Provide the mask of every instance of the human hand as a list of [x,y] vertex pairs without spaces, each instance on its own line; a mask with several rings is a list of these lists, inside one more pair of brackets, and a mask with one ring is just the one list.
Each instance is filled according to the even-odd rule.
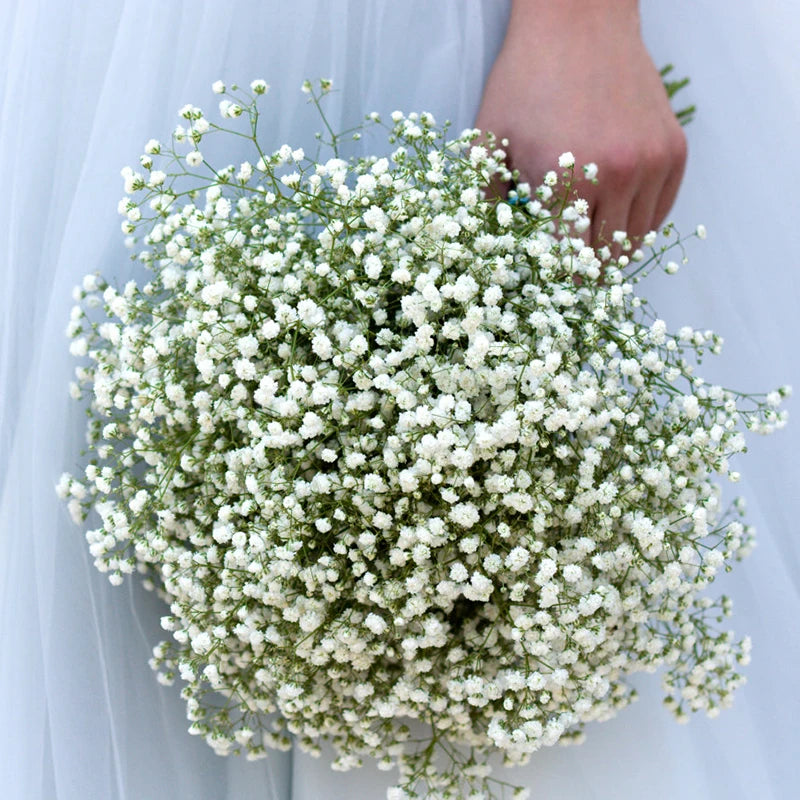
[[[538,185],[546,171],[556,168],[558,155],[568,150],[575,154],[577,193],[588,201],[591,227],[584,237],[596,245],[610,242],[614,230],[624,230],[634,239],[659,226],[671,208],[683,176],[687,152],[686,137],[672,109],[659,74],[641,39],[637,0],[514,0],[507,36],[486,84],[476,126],[508,140],[509,165],[520,172],[520,179]],[[599,183],[579,182],[581,165],[593,162],[599,166]]]

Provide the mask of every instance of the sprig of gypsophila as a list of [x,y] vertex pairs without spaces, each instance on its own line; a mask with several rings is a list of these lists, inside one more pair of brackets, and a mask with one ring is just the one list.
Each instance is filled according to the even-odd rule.
[[[369,756],[400,775],[389,797],[490,797],[507,791],[488,771],[487,756],[500,751],[508,763],[523,763],[541,746],[580,740],[585,723],[609,718],[636,697],[627,676],[664,666],[666,701],[680,720],[698,709],[713,715],[730,703],[750,646],[720,627],[732,604],[703,594],[715,575],[749,550],[753,540],[736,504],[722,513],[717,474],[736,480],[728,460],[745,448],[742,427],[765,433],[786,423],[778,408],[789,387],[764,395],[744,395],[703,381],[696,373],[699,356],[719,353],[723,341],[714,332],[683,328],[673,334],[635,289],[652,268],[674,273],[686,247],[671,225],[635,246],[622,231],[613,236],[622,254],[584,244],[588,208],[568,152],[538,187],[528,187],[505,165],[505,143],[471,128],[452,138],[427,114],[369,115],[365,129],[386,135],[386,156],[311,158],[288,144],[268,153],[258,144],[259,100],[268,86],[254,80],[250,94],[217,83],[223,125],[187,105],[169,146],[149,141],[138,170],[124,169],[123,230],[151,277],[116,288],[97,275],[85,278],[68,330],[72,354],[83,359],[72,394],[89,402],[88,464],[80,477],[65,475],[58,488],[77,521],[96,519],[86,536],[97,567],[115,583],[134,571],[170,605],[162,624],[172,637],[155,648],[152,664],[165,683],[181,677],[192,731],[218,751],[258,757],[294,739],[312,753],[327,739],[338,753],[335,768],[350,769]],[[252,147],[251,159],[220,167],[208,163],[201,150],[212,135]],[[487,198],[482,189],[495,177],[518,181],[509,202]],[[318,108],[331,85],[305,86]],[[330,145],[345,144],[327,125]]]

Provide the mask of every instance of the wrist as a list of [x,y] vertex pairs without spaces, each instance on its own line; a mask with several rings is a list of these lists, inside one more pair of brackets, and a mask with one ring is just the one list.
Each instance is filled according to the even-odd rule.
[[639,0],[512,0],[511,14],[508,29],[509,33],[535,33],[538,40],[545,36],[583,33],[589,36],[628,35],[633,34],[640,35],[640,23]]

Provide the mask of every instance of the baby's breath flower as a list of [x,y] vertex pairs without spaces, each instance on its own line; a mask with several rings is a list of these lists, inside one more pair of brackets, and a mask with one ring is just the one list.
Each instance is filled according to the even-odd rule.
[[[85,534],[94,564],[116,585],[135,572],[170,605],[151,663],[164,684],[181,678],[191,729],[221,754],[243,752],[255,759],[294,740],[311,751],[330,741],[341,769],[358,766],[366,754],[401,773],[391,796],[489,797],[488,756],[497,751],[516,764],[543,746],[579,739],[585,722],[612,717],[635,697],[629,675],[663,666],[667,704],[679,720],[700,709],[714,715],[730,701],[751,648],[718,625],[731,611],[730,601],[704,594],[713,578],[753,548],[753,531],[741,521],[743,503],[724,511],[715,475],[738,481],[732,462],[746,446],[741,428],[768,433],[784,425],[789,386],[755,397],[703,382],[696,369],[699,357],[723,346],[717,333],[687,326],[672,332],[635,291],[638,278],[656,265],[676,273],[669,251],[686,243],[649,232],[638,249],[623,230],[612,234],[623,255],[557,233],[590,224],[568,152],[535,188],[519,182],[508,202],[485,197],[485,185],[513,178],[504,158],[509,143],[471,129],[448,141],[430,114],[391,114],[392,157],[311,159],[291,145],[239,155],[267,83],[255,79],[250,102],[221,99],[220,115],[234,127],[236,161],[189,174],[205,163],[198,144],[212,126],[198,107],[186,104],[172,144],[185,144],[188,154],[164,153],[156,139],[146,143],[141,172],[124,168],[123,231],[140,242],[148,281],[115,286],[92,274],[77,289],[66,335],[79,365],[69,393],[90,403],[89,458],[83,474],[61,476],[55,489]],[[437,773],[404,725],[407,718],[434,720],[447,749],[466,747],[463,765]],[[325,80],[301,87],[315,103],[333,87]],[[583,176],[596,181],[597,166],[588,164]]]
[[201,152],[194,150],[187,154],[185,159],[187,164],[191,167],[197,167],[203,164],[203,157]]

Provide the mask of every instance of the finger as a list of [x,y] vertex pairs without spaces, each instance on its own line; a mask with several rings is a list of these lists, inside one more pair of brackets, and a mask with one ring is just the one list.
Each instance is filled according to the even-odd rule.
[[670,150],[672,156],[670,169],[655,208],[652,223],[653,228],[659,227],[666,217],[673,205],[682,182],[688,155],[688,146],[686,137],[682,130],[679,130],[672,140]]
[[[500,176],[494,174],[484,188],[487,199],[505,199],[511,186],[511,182],[501,180]],[[502,148],[500,144],[502,137],[495,134],[492,141],[485,130],[476,140],[474,144],[485,148],[489,154],[498,149],[501,149],[506,152],[505,162],[509,170],[513,169],[511,162],[511,157],[506,148]]]
[[629,217],[632,199],[628,192],[619,192],[609,191],[599,197],[592,218],[592,244],[596,249],[608,244],[615,258],[621,253],[621,247],[613,241],[614,231],[625,230]]
[[597,186],[587,181],[582,181],[577,184],[576,193],[577,197],[586,201],[588,205],[587,216],[589,220],[588,227],[580,231],[575,232],[585,243],[589,244],[593,243],[594,225],[594,215],[597,205]]
[[635,195],[629,212],[629,217],[626,230],[632,242],[639,243],[647,232],[653,229],[656,210],[661,197],[666,180],[666,176],[649,180],[644,188]]
[[654,229],[658,228],[666,218],[670,211],[674,203],[683,178],[684,169],[684,165],[681,164],[671,171],[663,187],[654,209],[653,214],[653,219],[651,224]]
[[497,175],[494,175],[490,180],[485,189],[487,199],[505,199],[511,186],[511,183],[506,181],[501,181]]

